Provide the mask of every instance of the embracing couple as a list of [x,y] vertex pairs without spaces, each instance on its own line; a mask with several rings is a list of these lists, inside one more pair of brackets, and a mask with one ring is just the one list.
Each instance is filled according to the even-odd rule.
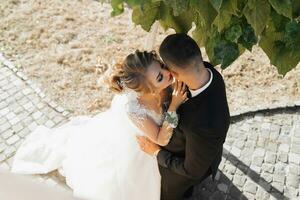
[[93,117],[83,116],[72,119],[67,123],[57,128],[51,129],[41,126],[31,133],[17,151],[13,164],[12,171],[16,173],[31,174],[47,173],[56,169],[66,178],[67,185],[72,188],[74,195],[85,199],[118,200],[181,200],[192,194],[193,186],[198,184],[210,175],[214,178],[222,157],[222,149],[229,126],[229,112],[223,78],[211,64],[203,61],[200,49],[194,40],[186,34],[173,34],[165,38],[160,47],[159,51],[162,61],[154,52],[138,51],[127,56],[123,63],[116,65],[107,79],[111,89],[117,93],[114,98],[109,109]]

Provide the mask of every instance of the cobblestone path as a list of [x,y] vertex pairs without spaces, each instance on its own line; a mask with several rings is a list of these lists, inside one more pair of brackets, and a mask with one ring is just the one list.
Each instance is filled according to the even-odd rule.
[[[44,125],[50,128],[57,126],[67,121],[69,113],[45,96],[37,86],[37,85],[30,81],[23,73],[18,71],[16,67],[11,63],[3,58],[0,52],[0,170],[9,170],[12,162],[12,159],[17,149],[27,135],[39,125]],[[37,176],[32,176],[40,181],[44,181],[48,184],[53,186],[58,184],[63,186],[61,177],[56,174],[59,174],[55,172],[47,175]]]
[[[296,108],[292,110],[284,110],[273,112],[258,113],[239,117],[232,122],[224,148],[223,159],[218,172],[215,183],[208,178],[200,185],[195,188],[193,196],[190,200],[211,199],[221,200],[228,199],[300,199],[299,195],[300,169],[300,109]],[[37,86],[25,77],[26,76],[0,55],[0,170],[9,170],[14,155],[17,149],[27,135],[39,125],[45,125],[48,127],[55,127],[67,121],[69,117],[69,113],[45,96]],[[64,180],[59,176],[57,171],[49,174],[40,176],[32,176],[40,181],[53,186],[64,185]]]
[[276,199],[300,199],[299,194],[300,162],[300,108],[293,111],[282,111],[260,114],[254,114],[237,120],[232,122],[224,147],[223,159],[219,168],[220,170],[217,177],[217,182],[212,182],[209,178],[195,190],[192,200],[205,199],[257,199],[261,200]]

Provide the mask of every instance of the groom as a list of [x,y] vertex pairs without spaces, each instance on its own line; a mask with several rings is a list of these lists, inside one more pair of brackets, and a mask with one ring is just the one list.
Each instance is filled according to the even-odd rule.
[[167,146],[161,147],[153,143],[144,137],[139,138],[139,143],[143,151],[151,155],[155,155],[157,158],[162,179],[161,186],[161,200],[180,200],[191,195],[193,186],[198,184],[210,175],[214,178],[221,160],[223,146],[230,123],[230,116],[226,96],[225,85],[222,77],[218,71],[209,63],[203,61],[200,49],[194,40],[186,34],[173,34],[165,38],[160,47],[159,51],[162,58],[175,78],[183,82],[188,86],[190,94],[190,98],[179,107],[177,111],[179,118],[179,124],[174,130],[172,138]]

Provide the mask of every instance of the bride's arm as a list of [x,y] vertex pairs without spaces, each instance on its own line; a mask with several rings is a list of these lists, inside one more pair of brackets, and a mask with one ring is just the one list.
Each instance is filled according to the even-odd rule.
[[185,84],[176,82],[172,96],[172,100],[169,107],[163,122],[162,126],[157,125],[154,120],[153,120],[149,117],[144,117],[140,118],[136,116],[132,115],[131,114],[131,119],[138,128],[143,132],[144,132],[146,137],[147,137],[153,142],[161,146],[166,146],[169,142],[172,136],[173,132],[173,128],[177,127],[178,119],[176,112],[177,108],[185,101],[187,97],[186,88]]
[[169,124],[168,122],[164,121],[162,125],[162,126],[157,125],[154,120],[153,120],[149,117],[140,118],[140,119],[134,116],[129,117],[131,118],[131,119],[134,123],[145,135],[148,138],[153,142],[161,146],[164,146],[168,144],[171,137],[172,137],[173,129]]

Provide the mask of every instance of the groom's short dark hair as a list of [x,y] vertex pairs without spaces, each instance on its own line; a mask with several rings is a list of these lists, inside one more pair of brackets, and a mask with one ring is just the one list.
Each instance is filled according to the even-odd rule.
[[167,63],[171,63],[181,68],[189,66],[191,62],[195,59],[199,60],[199,58],[202,63],[202,55],[199,47],[196,42],[196,41],[186,34],[178,33],[176,34],[172,34],[166,37],[163,41],[159,49],[159,52],[162,59]]

